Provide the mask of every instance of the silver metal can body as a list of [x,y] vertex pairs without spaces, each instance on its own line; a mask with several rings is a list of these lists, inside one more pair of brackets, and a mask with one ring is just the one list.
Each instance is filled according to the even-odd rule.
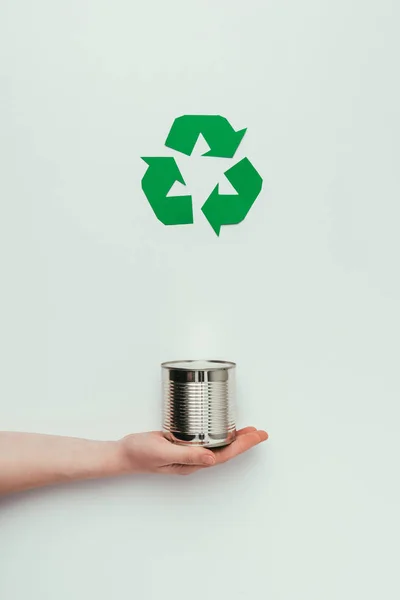
[[178,444],[211,447],[223,446],[229,444],[234,440],[236,435],[235,407],[235,379],[236,367],[235,363],[211,360],[204,361],[175,361],[162,364],[163,396],[163,431],[166,438]]

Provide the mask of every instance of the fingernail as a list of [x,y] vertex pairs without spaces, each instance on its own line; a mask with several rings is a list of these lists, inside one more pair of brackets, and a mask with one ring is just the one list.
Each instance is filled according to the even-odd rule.
[[215,459],[214,457],[210,455],[207,455],[202,458],[202,460],[203,464],[211,466],[212,465],[215,463]]

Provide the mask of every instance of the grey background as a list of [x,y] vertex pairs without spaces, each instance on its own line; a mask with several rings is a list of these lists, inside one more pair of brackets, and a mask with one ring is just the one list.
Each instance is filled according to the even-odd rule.
[[[139,478],[92,483],[30,493],[0,502],[0,597],[8,600],[135,597],[172,599],[185,591],[195,600],[206,597],[242,599],[263,595],[274,600],[398,599],[399,480],[399,243],[399,4],[393,0],[215,1],[97,1],[2,0],[0,7],[0,287],[0,420],[2,429],[40,431],[108,439],[159,426],[159,363],[163,360],[191,357],[225,358],[238,361],[239,423],[268,428],[271,435],[268,444],[224,467],[189,478]],[[219,240],[200,213],[200,205],[224,171],[225,163],[198,158],[180,163],[195,201],[196,226],[167,229],[156,220],[141,191],[140,181],[146,167],[139,156],[164,154],[163,143],[174,117],[187,113],[224,114],[236,128],[249,127],[242,150],[264,177],[264,190],[242,225],[224,229]]]

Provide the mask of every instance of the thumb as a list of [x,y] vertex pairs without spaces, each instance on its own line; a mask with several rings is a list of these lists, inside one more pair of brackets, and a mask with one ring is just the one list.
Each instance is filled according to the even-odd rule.
[[173,445],[174,450],[172,454],[174,463],[176,464],[189,465],[196,465],[211,466],[215,464],[216,460],[214,455],[211,451],[200,447],[196,447]]

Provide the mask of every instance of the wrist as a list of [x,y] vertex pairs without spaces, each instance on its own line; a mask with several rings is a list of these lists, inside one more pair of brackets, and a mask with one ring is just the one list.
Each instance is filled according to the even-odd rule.
[[100,442],[101,446],[99,454],[99,461],[97,467],[99,471],[99,477],[116,476],[129,472],[129,468],[126,453],[120,441],[106,441],[104,442]]
[[66,479],[97,479],[107,477],[117,476],[125,472],[125,462],[123,453],[117,441],[103,441],[85,440],[81,446],[78,440],[76,440],[80,447],[76,449],[75,457],[71,462],[71,471],[68,473],[68,466],[66,467],[67,475]]

